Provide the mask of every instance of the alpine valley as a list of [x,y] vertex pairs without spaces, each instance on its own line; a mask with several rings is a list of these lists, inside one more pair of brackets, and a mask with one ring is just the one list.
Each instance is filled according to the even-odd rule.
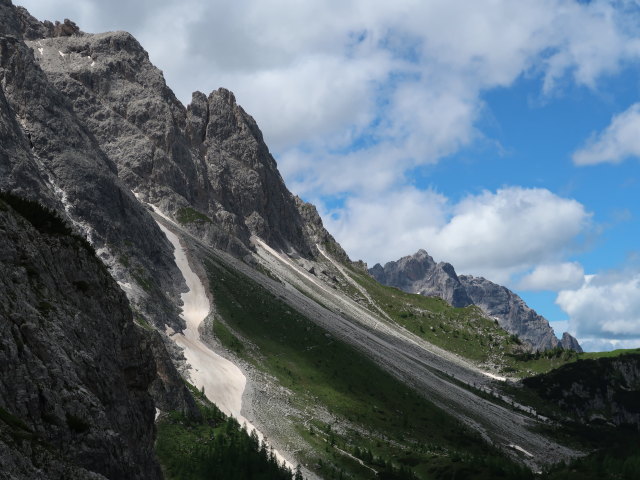
[[357,478],[420,479],[635,478],[640,468],[640,351],[585,353],[567,332],[558,340],[549,323],[509,290],[486,279],[456,274],[453,265],[435,262],[424,250],[381,267],[353,261],[324,227],[317,209],[288,191],[256,123],[227,89],[193,93],[191,104],[183,107],[137,40],[127,32],[85,33],[73,22],[41,22],[7,0],[0,2],[0,479],[60,479]]

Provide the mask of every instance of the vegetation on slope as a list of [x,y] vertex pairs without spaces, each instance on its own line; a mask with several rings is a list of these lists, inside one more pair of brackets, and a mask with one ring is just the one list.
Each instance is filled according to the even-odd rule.
[[55,211],[48,209],[37,202],[20,197],[9,192],[0,192],[0,209],[6,204],[9,205],[22,216],[32,224],[32,226],[42,233],[58,235],[72,235],[73,232],[67,223],[62,220]]
[[[580,353],[570,350],[564,350],[560,347],[542,352],[530,352],[523,348],[521,341],[514,335],[509,334],[498,326],[497,321],[487,318],[477,306],[454,308],[441,298],[407,293],[396,288],[382,285],[365,272],[350,267],[347,272],[360,286],[364,288],[375,303],[394,321],[411,332],[440,347],[488,367],[497,367],[501,373],[521,377],[525,377],[548,372],[561,366],[578,360],[617,356],[635,350],[618,350],[611,352],[590,352]],[[345,292],[362,300],[358,293],[345,288]]]
[[373,301],[395,322],[411,332],[435,345],[478,363],[497,367],[504,371],[513,373],[522,370],[514,367],[517,363],[514,358],[525,351],[517,337],[509,334],[497,325],[497,321],[487,318],[479,308],[475,306],[460,308],[451,307],[446,301],[440,298],[407,293],[395,288],[382,285],[366,273],[353,269],[348,269],[348,273],[359,285],[365,289]]
[[41,233],[48,235],[61,236],[68,236],[73,238],[79,242],[81,246],[95,256],[95,251],[86,239],[76,234],[65,220],[55,211],[44,206],[36,201],[26,199],[9,192],[0,192],[0,209],[6,210],[8,205],[25,219],[37,230]]
[[537,397],[540,402],[556,405],[562,410],[565,417],[569,416],[581,423],[592,422],[595,418],[601,423],[618,424],[633,423],[640,427],[640,357],[639,353],[628,353],[623,355],[602,357],[594,359],[579,360],[561,367],[545,374],[524,379],[522,389],[532,397]]
[[171,412],[161,416],[157,425],[157,432],[156,452],[168,480],[199,480],[220,479],[243,480],[301,480],[299,471],[295,476],[290,470],[279,463],[273,452],[264,443],[260,443],[254,431],[250,434],[232,417],[226,416],[200,392],[192,388],[203,418],[197,421],[178,412]]
[[212,223],[212,221],[209,217],[202,213],[190,207],[185,207],[179,209],[176,213],[176,218],[178,222],[184,225],[191,223]]
[[[218,317],[214,325],[214,333],[225,346],[260,369],[276,377],[280,383],[295,393],[294,401],[302,406],[322,404],[338,419],[340,429],[316,419],[299,432],[315,450],[303,461],[323,478],[375,478],[377,474],[384,478],[450,478],[454,472],[464,472],[464,478],[527,478],[529,472],[512,463],[490,448],[476,436],[420,395],[400,382],[352,347],[332,337],[319,327],[244,275],[226,268],[212,257],[205,262]],[[243,346],[238,337],[250,340],[251,347]]]
[[569,479],[613,479],[624,480],[637,478],[640,471],[640,436],[637,420],[640,409],[640,392],[638,381],[638,367],[640,360],[640,352],[636,349],[582,354],[576,354],[571,362],[547,373],[524,379],[521,385],[503,387],[520,402],[532,405],[541,413],[555,421],[555,427],[547,427],[548,433],[557,437],[564,443],[573,445],[577,449],[592,453],[569,463],[552,467],[543,477],[550,480]]
[[597,451],[585,457],[577,459],[567,464],[556,465],[543,474],[543,480],[637,480],[640,470],[640,437],[637,431],[629,431],[618,429],[610,430],[605,434],[599,433],[599,447]]

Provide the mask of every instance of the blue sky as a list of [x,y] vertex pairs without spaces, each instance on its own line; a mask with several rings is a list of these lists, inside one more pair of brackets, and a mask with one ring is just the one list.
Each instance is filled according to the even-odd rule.
[[[640,254],[640,235],[639,206],[640,168],[637,161],[628,161],[618,165],[604,164],[589,166],[575,166],[571,156],[593,133],[606,129],[613,116],[638,100],[638,79],[636,66],[629,66],[617,75],[602,80],[596,90],[569,84],[557,98],[548,99],[541,96],[539,78],[521,78],[510,88],[491,91],[481,96],[486,104],[485,117],[481,123],[483,133],[496,144],[481,142],[458,152],[424,172],[416,172],[416,183],[423,186],[434,185],[448,197],[454,200],[480,189],[494,190],[506,185],[522,185],[545,188],[562,196],[573,198],[583,204],[593,215],[594,229],[583,238],[583,243],[564,258],[580,263],[588,274],[637,267]],[[511,285],[527,302],[550,320],[568,320],[568,315],[555,303],[557,291],[535,291],[519,288],[517,282]],[[567,326],[559,323],[560,328]]]
[[195,0],[152,0],[100,2],[96,0],[18,0],[40,19],[72,18],[87,32],[121,29],[131,31],[146,49],[180,99],[187,105],[193,90],[210,91],[221,86],[231,89],[240,103],[255,117],[291,191],[318,205],[326,225],[354,259],[383,263],[425,248],[436,260],[449,261],[459,273],[478,274],[516,290],[530,305],[551,320],[559,335],[566,328],[590,350],[640,346],[640,213],[638,205],[640,134],[640,6],[636,0],[507,0],[365,0],[310,2],[287,0],[239,0],[235,2]]

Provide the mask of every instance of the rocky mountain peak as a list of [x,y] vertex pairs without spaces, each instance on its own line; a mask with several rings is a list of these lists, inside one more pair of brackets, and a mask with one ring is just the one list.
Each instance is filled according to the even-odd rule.
[[583,351],[576,338],[567,332],[564,332],[560,341],[560,344],[564,350],[573,350],[577,352],[583,352]]
[[[209,110],[209,122],[207,128],[206,141],[217,142],[224,142],[232,140],[235,137],[242,137],[245,141],[252,140],[254,144],[253,146],[256,150],[264,150],[260,153],[268,154],[268,150],[264,142],[262,134],[254,119],[243,110],[236,102],[234,94],[230,91],[224,88],[220,88],[217,90],[212,91],[208,98]],[[256,156],[251,156],[247,159],[256,160]]]
[[[253,248],[251,238],[256,235],[276,248],[311,258],[318,255],[314,244],[328,240],[330,236],[315,216],[308,213],[287,189],[256,122],[237,102],[233,93],[221,87],[207,95],[194,91],[191,104],[184,108],[167,85],[161,71],[151,64],[147,53],[131,35],[125,32],[101,33],[39,38],[27,42],[38,65],[71,106],[74,114],[83,120],[122,181],[145,201],[154,204],[205,241],[242,258]],[[26,28],[35,29],[34,19],[23,16]],[[345,258],[343,249],[334,249]]]
[[500,326],[508,332],[516,335],[530,344],[534,350],[546,350],[560,345],[564,348],[578,351],[582,351],[576,339],[567,333],[563,334],[563,340],[559,342],[547,320],[529,307],[518,295],[506,288],[482,278],[465,275],[458,276],[451,264],[444,262],[436,263],[426,251],[421,249],[413,255],[404,257],[396,262],[388,262],[383,268],[379,263],[370,269],[369,273],[382,284],[396,287],[411,293],[417,293],[428,296],[439,296],[455,307],[463,307],[476,304],[485,314],[497,320]]
[[383,268],[379,263],[369,270],[370,274],[382,284],[393,286],[411,293],[417,293],[428,296],[440,296],[456,307],[464,307],[472,304],[460,282],[452,266],[445,262],[436,263],[425,250],[421,249],[413,255],[404,257],[396,262],[387,262]]
[[468,295],[475,305],[479,306],[487,315],[496,319],[501,327],[510,333],[514,334],[531,345],[534,350],[545,350],[557,347],[559,342],[547,320],[532,309],[515,293],[503,286],[494,283],[482,277],[476,277],[462,274],[459,278]]
[[325,229],[321,218],[316,208],[313,204],[306,202],[299,197],[295,195],[294,200],[303,222],[304,233],[306,237],[311,245],[320,245],[336,259],[346,264],[351,262],[347,254],[341,246],[329,232]]

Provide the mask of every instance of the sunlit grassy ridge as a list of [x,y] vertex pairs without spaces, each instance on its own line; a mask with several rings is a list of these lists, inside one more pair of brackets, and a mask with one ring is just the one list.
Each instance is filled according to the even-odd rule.
[[347,273],[366,290],[376,304],[394,321],[413,333],[438,346],[480,363],[495,360],[498,353],[511,353],[519,345],[519,341],[497,326],[495,321],[486,317],[478,307],[453,308],[444,300],[440,298],[407,293],[395,288],[382,285],[365,273],[350,268]]

